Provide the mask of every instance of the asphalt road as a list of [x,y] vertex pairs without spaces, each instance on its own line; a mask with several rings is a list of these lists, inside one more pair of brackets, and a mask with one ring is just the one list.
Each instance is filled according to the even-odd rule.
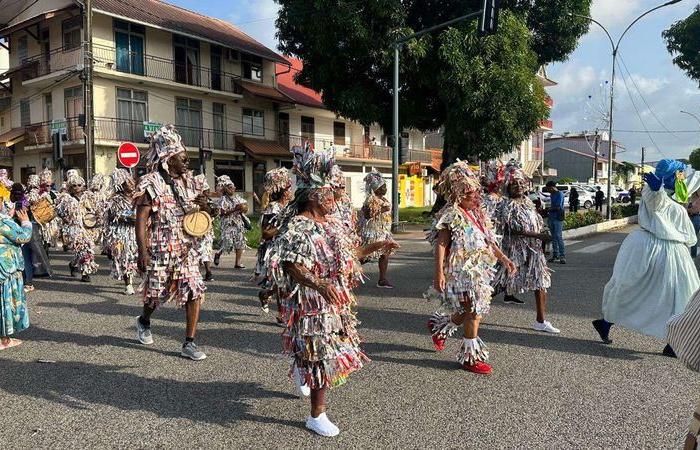
[[[330,440],[313,435],[303,428],[309,402],[298,399],[287,375],[287,362],[280,354],[280,329],[259,308],[248,273],[231,270],[232,259],[223,258],[223,268],[217,269],[202,314],[198,341],[209,357],[201,363],[177,357],[184,333],[184,312],[165,306],[153,319],[154,345],[147,348],[136,343],[132,323],[140,311],[139,298],[121,295],[121,287],[107,277],[107,261],[102,259],[100,272],[89,286],[67,277],[67,254],[53,254],[57,274],[54,280],[36,281],[37,291],[30,295],[32,327],[21,335],[26,344],[0,353],[0,410],[3,416],[2,441],[13,448],[299,448],[655,448],[680,448],[689,418],[700,393],[700,378],[674,360],[659,355],[663,342],[620,329],[613,330],[614,345],[600,345],[589,321],[599,316],[602,291],[626,229],[569,244],[567,266],[555,266],[549,318],[563,333],[555,337],[530,330],[534,317],[534,297],[522,306],[506,305],[498,298],[480,333],[491,350],[494,375],[482,378],[462,371],[453,360],[459,344],[454,338],[443,353],[434,352],[424,323],[435,307],[420,297],[431,281],[430,249],[417,234],[405,236],[401,252],[392,260],[391,275],[398,289],[391,291],[375,289],[376,267],[366,268],[373,280],[358,290],[364,347],[373,362],[351,377],[348,384],[329,393],[329,415],[341,428],[341,436]],[[253,251],[245,261],[251,268]],[[43,358],[56,363],[38,363]]]

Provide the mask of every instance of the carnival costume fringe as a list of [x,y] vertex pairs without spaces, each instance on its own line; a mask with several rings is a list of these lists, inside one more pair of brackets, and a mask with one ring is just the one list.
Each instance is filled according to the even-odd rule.
[[463,338],[461,346],[457,356],[457,361],[461,364],[473,365],[478,362],[486,362],[489,358],[489,353],[486,349],[485,343],[478,337],[473,339]]

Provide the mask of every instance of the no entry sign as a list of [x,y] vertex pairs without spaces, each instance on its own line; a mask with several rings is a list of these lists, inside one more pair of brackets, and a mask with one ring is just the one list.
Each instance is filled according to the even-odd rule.
[[138,148],[133,143],[129,142],[124,142],[119,146],[117,154],[120,163],[125,167],[130,169],[134,167],[139,164],[140,158],[140,153]]

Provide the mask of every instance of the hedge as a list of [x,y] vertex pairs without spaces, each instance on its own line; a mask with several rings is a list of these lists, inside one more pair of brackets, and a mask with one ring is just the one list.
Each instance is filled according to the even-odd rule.
[[[585,226],[597,224],[605,221],[605,217],[600,212],[593,210],[589,210],[582,213],[568,213],[565,218],[564,225],[564,230],[579,228]],[[639,206],[629,204],[627,205],[614,205],[612,208],[612,219],[615,220],[637,215]]]

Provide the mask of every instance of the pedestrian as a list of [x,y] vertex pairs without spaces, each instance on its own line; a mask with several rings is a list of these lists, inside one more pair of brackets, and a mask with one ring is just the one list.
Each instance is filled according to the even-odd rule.
[[153,344],[150,319],[154,311],[165,303],[172,302],[185,309],[187,323],[184,342],[179,355],[199,362],[207,357],[194,343],[201,305],[204,299],[205,285],[199,268],[200,258],[201,238],[188,234],[182,226],[186,215],[197,215],[200,211],[209,212],[208,200],[198,188],[189,169],[189,158],[180,136],[171,124],[161,128],[151,136],[147,164],[149,172],[141,178],[134,196],[136,208],[136,235],[138,247],[138,268],[144,274],[144,303],[142,315],[136,319],[138,341],[145,345]]
[[636,204],[637,190],[635,186],[633,186],[629,191],[630,202],[633,206]]
[[234,269],[245,269],[242,260],[243,253],[247,246],[245,233],[250,227],[250,221],[245,215],[248,211],[248,204],[246,200],[236,193],[236,186],[226,174],[216,178],[216,187],[217,191],[221,196],[220,206],[221,226],[221,249],[215,254],[214,261],[215,265],[219,266],[221,254],[235,252],[235,258]]
[[[213,248],[214,242],[214,228],[210,227],[206,234],[202,238],[200,252],[201,258],[200,260],[205,269],[204,281],[209,282],[214,281],[212,270],[212,265],[215,253]],[[219,194],[212,192],[204,174],[199,174],[193,178],[197,189],[202,191],[207,198],[216,198],[220,199]],[[212,208],[212,214],[217,215],[220,210]]]
[[564,203],[564,196],[562,192],[557,189],[555,181],[549,181],[545,186],[544,191],[550,194],[550,206],[548,210],[548,225],[552,240],[552,256],[548,262],[559,262],[566,265],[565,252],[565,248],[563,238],[563,226],[565,218]]
[[[685,207],[680,204],[688,201],[687,197],[700,189],[700,174],[687,165],[677,160],[665,159],[657,163],[655,173],[645,174],[646,185],[643,189],[639,209],[639,224],[641,228],[632,232],[623,242],[616,259],[611,278],[604,288],[602,306],[603,318],[593,321],[593,325],[604,343],[610,343],[609,332],[614,323],[644,334],[666,339],[666,324],[670,318],[683,312],[692,295],[700,288],[700,279],[689,250],[697,241],[697,236]],[[662,353],[673,357],[673,349],[667,344]],[[673,193],[673,198],[665,192],[664,187]]]
[[595,209],[596,211],[600,211],[602,214],[603,208],[603,203],[605,199],[605,196],[600,187],[597,187],[594,200],[595,200]]
[[506,166],[504,190],[507,196],[500,205],[496,213],[498,217],[497,233],[502,237],[501,248],[510,261],[518,268],[518,273],[512,277],[505,266],[500,266],[494,281],[496,291],[505,290],[504,302],[508,303],[523,304],[521,300],[514,295],[534,291],[536,302],[536,320],[532,326],[533,330],[557,334],[561,332],[545,319],[547,299],[547,290],[551,285],[551,273],[540,243],[550,240],[549,235],[543,233],[543,221],[537,212],[533,203],[525,194],[529,180],[517,163]]
[[579,194],[576,188],[572,186],[569,196],[569,211],[573,213],[577,213],[580,205],[579,198]]
[[89,182],[88,188],[80,198],[80,202],[83,209],[83,214],[86,230],[95,245],[98,246],[100,252],[103,252],[103,231],[107,210],[107,206],[106,179],[104,175],[96,173]]
[[333,189],[335,198],[335,203],[336,207],[333,216],[338,222],[344,226],[345,232],[352,236],[357,242],[357,246],[361,245],[361,239],[358,234],[357,219],[357,213],[353,207],[352,202],[347,193],[346,186],[346,179],[345,175],[338,165],[334,165],[331,174],[331,185]]
[[461,346],[456,360],[464,370],[477,374],[490,374],[493,368],[487,363],[489,356],[486,346],[478,334],[480,322],[489,311],[492,296],[496,262],[500,261],[512,277],[518,270],[497,245],[497,237],[492,228],[491,222],[484,214],[479,178],[470,169],[467,162],[456,162],[444,170],[440,177],[439,190],[448,203],[436,216],[428,236],[435,253],[435,268],[433,285],[424,297],[438,299],[441,305],[427,323],[436,350],[443,351],[446,340],[462,325],[464,332]]
[[303,148],[294,148],[294,171],[297,183],[294,202],[290,204],[291,218],[283,224],[268,252],[268,266],[271,276],[279,288],[284,321],[286,328],[282,335],[284,350],[293,360],[290,373],[303,394],[311,395],[311,412],[306,421],[307,428],[322,436],[330,437],[339,434],[339,429],[326,415],[326,393],[329,388],[340,386],[346,382],[350,374],[362,368],[369,360],[361,349],[354,309],[357,303],[352,290],[362,280],[362,269],[358,258],[382,248],[385,252],[398,247],[393,240],[374,243],[367,247],[358,248],[355,241],[330,216],[334,210],[334,195],[331,185],[331,170],[334,163],[332,149],[313,151],[308,144]]
[[[696,234],[696,238],[700,229],[700,191],[696,191],[690,198],[687,207],[687,211],[692,224]],[[698,243],[692,246],[690,250],[692,259],[693,258],[694,260],[697,256],[697,251]]]
[[[364,177],[366,198],[361,211],[359,225],[361,239],[364,247],[377,242],[393,241],[391,229],[392,220],[391,215],[391,205],[385,196],[387,192],[386,182],[380,173],[374,168]],[[394,285],[390,283],[387,277],[390,253],[382,251],[367,256],[363,262],[378,261],[379,271],[379,278],[376,285],[378,288],[393,289]]]
[[[28,205],[28,211],[30,220],[33,226],[32,231],[32,238],[30,242],[23,247],[23,252],[28,258],[30,262],[32,274],[32,278],[41,277],[52,277],[52,271],[48,256],[46,252],[47,247],[43,237],[42,228],[34,216],[33,211],[38,205],[42,198],[40,191],[40,179],[38,175],[33,174],[28,177],[26,192],[23,197]],[[25,279],[25,291],[29,292],[34,290],[33,284]]]
[[285,168],[279,168],[267,172],[264,177],[263,188],[266,194],[264,198],[269,198],[269,203],[264,205],[260,218],[261,238],[257,253],[257,260],[255,270],[255,279],[261,288],[258,294],[262,309],[265,313],[269,313],[269,299],[274,296],[277,302],[277,324],[283,324],[281,304],[276,287],[268,273],[266,254],[271,243],[278,233],[282,213],[293,198],[292,181],[289,171]]
[[85,181],[76,170],[71,169],[67,173],[64,191],[59,194],[56,203],[56,213],[63,221],[63,237],[67,246],[74,255],[73,259],[69,263],[69,269],[71,276],[75,276],[76,272],[81,273],[81,282],[90,282],[90,275],[97,272],[98,266],[95,262],[94,245],[93,237],[87,232],[87,225],[94,225],[93,220],[86,216],[87,212],[83,207],[81,200],[85,190]]
[[111,277],[123,282],[125,287],[124,295],[134,295],[133,278],[137,271],[138,249],[135,230],[136,218],[136,212],[133,204],[135,187],[135,183],[130,173],[126,169],[116,168],[110,177],[113,193],[108,200],[104,236],[106,249],[111,256]]
[[[39,175],[40,184],[39,189],[39,199],[46,199],[53,208],[57,197],[57,193],[54,188],[53,178],[53,174],[51,170],[46,167]],[[56,247],[59,240],[61,229],[61,219],[57,215],[55,218],[47,223],[41,225],[41,232],[47,253],[49,248]]]
[[486,194],[484,198],[484,206],[486,215],[492,222],[495,227],[496,211],[503,198],[503,185],[505,174],[505,165],[499,161],[492,161],[484,165],[484,175],[481,181]]
[[[24,260],[20,246],[29,242],[32,234],[32,226],[26,209],[16,209],[14,204],[4,197],[0,203],[0,258],[2,258],[2,270],[0,270],[0,351],[22,344],[22,340],[12,337],[29,327],[29,315],[23,283],[23,272]],[[15,218],[19,221],[19,225],[15,222]]]

